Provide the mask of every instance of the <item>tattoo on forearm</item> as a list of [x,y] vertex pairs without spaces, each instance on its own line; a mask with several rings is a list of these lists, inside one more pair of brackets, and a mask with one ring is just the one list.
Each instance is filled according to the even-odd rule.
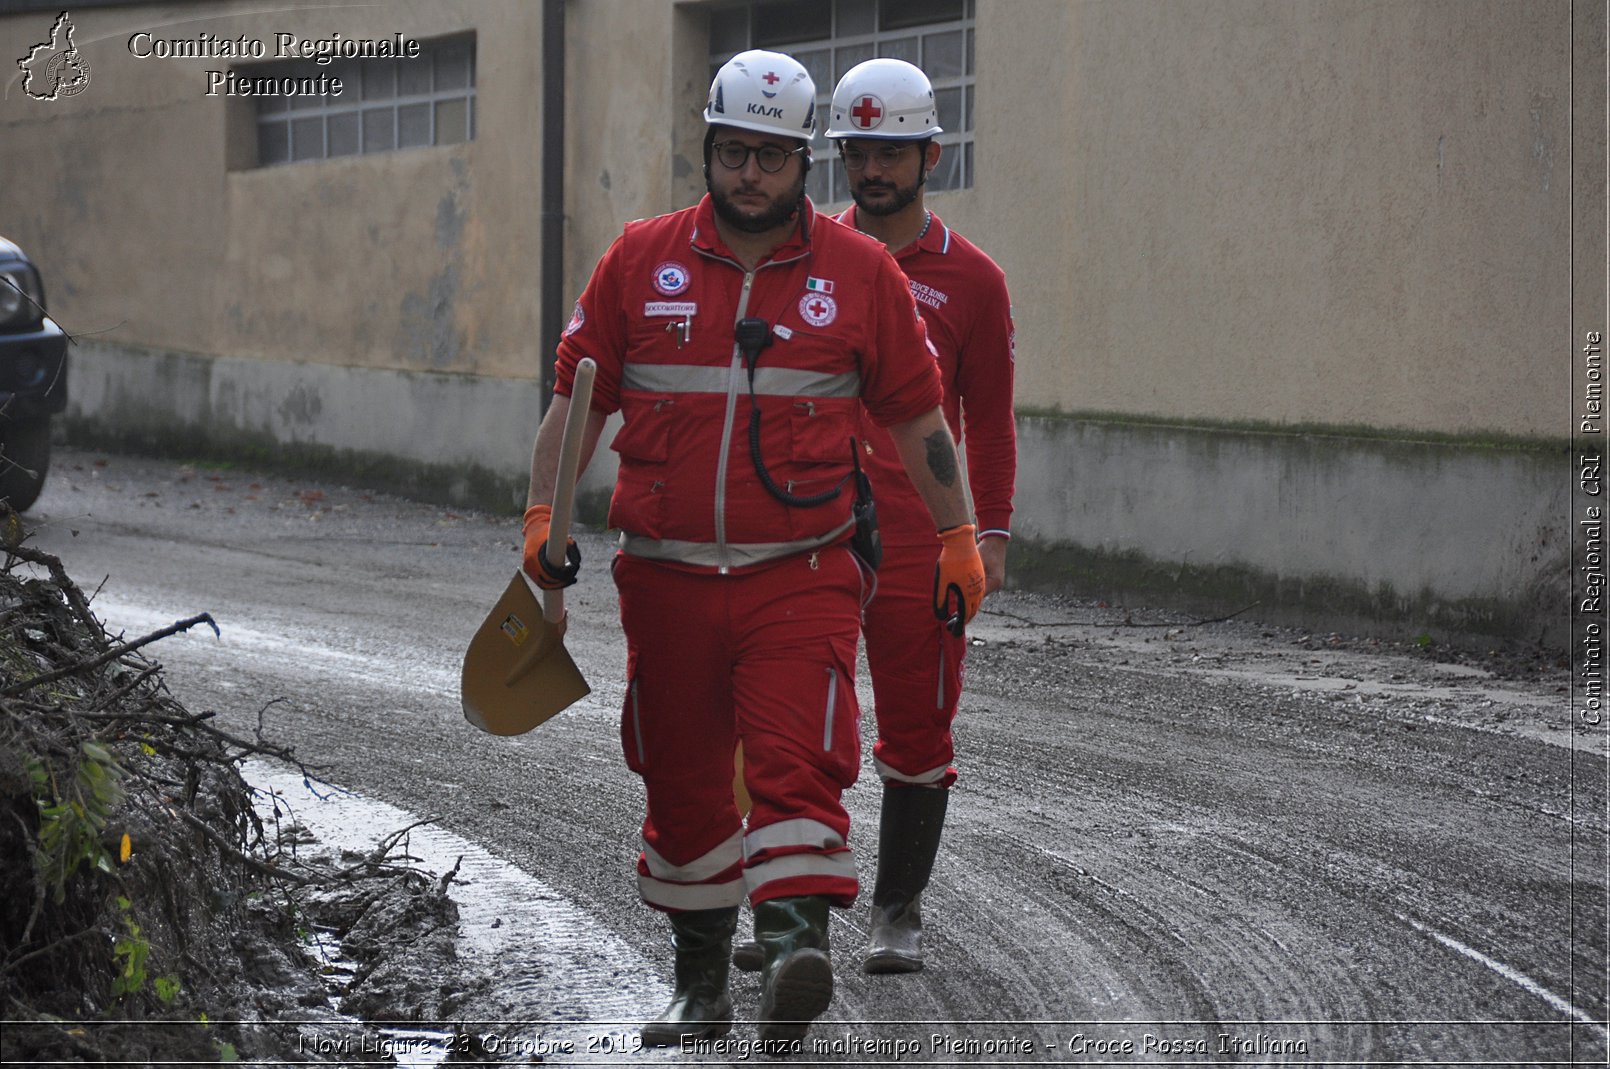
[[941,429],[931,434],[924,439],[929,470],[939,484],[948,487],[955,485],[958,472],[956,453],[949,435]]

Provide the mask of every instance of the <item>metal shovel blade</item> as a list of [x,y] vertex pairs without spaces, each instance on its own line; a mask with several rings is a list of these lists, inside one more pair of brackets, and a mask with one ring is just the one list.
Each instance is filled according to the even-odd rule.
[[565,619],[556,624],[545,620],[541,604],[522,572],[517,571],[503,594],[474,635],[464,658],[461,686],[463,713],[469,723],[494,735],[507,736],[528,732],[587,695],[591,691],[563,644]]

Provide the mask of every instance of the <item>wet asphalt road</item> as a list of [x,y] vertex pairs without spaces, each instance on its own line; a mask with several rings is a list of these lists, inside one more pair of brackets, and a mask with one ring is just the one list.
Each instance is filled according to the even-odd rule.
[[[1136,627],[1118,627],[1126,613],[1058,599],[1011,593],[972,629],[967,698],[957,731],[962,773],[926,913],[932,967],[918,976],[865,978],[854,968],[865,931],[864,907],[835,917],[836,998],[802,1062],[1026,1064],[1605,1064],[1607,1043],[1605,735],[1572,730],[1563,669],[1520,680],[1238,620],[1210,626],[1133,610]],[[64,450],[29,521],[34,544],[61,557],[110,627],[136,635],[205,610],[218,620],[224,639],[193,633],[151,646],[178,698],[244,732],[258,723],[332,780],[439,822],[534,875],[669,979],[664,923],[636,902],[632,879],[640,789],[621,762],[615,728],[624,663],[603,534],[582,532],[583,580],[572,594],[569,646],[594,692],[530,736],[496,740],[465,725],[456,698],[462,648],[517,565],[518,520],[424,506],[317,481]],[[872,874],[878,789],[869,772],[848,797],[864,885]],[[632,987],[632,977],[581,977],[566,1007],[499,1004],[487,1009],[535,1023],[557,1012],[585,1018],[597,984]],[[753,1028],[741,1023],[717,1059],[743,1063]],[[739,1017],[753,1015],[757,985],[741,974],[733,986]]]

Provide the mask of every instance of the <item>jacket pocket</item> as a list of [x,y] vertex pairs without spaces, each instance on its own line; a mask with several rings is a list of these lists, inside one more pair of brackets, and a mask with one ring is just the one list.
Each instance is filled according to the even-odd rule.
[[646,397],[624,397],[622,408],[624,421],[610,445],[621,459],[608,522],[611,527],[653,537],[661,537],[666,486],[672,446],[672,414],[677,402],[670,396]]
[[790,459],[799,464],[829,464],[841,469],[849,466],[851,454],[850,440],[855,426],[853,415],[844,399],[796,399],[790,410]]

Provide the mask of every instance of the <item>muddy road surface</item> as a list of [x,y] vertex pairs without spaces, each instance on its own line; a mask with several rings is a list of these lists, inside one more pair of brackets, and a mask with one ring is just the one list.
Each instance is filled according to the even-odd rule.
[[[961,773],[933,886],[925,900],[931,968],[916,976],[867,978],[857,971],[867,907],[834,915],[836,995],[799,1060],[837,1064],[1012,1063],[1603,1064],[1606,1056],[1605,733],[1572,725],[1568,665],[1512,647],[1467,655],[1259,625],[1247,615],[1212,625],[1145,610],[1011,592],[993,599],[972,631],[967,697],[957,730]],[[623,765],[615,732],[625,662],[602,532],[582,532],[583,580],[572,592],[569,648],[594,689],[590,697],[530,735],[500,740],[469,729],[458,708],[458,671],[465,643],[518,564],[518,520],[421,505],[311,480],[65,450],[30,521],[36,546],[60,555],[110,628],[136,636],[202,611],[214,615],[223,638],[192,632],[150,648],[182,702],[292,745],[331,781],[458,834],[533,879],[535,905],[567,920],[510,934],[463,1011],[501,1040],[500,1056],[542,1054],[547,1062],[751,1061],[754,1027],[742,1020],[723,1046],[690,1053],[632,1053],[635,1024],[661,1009],[671,971],[666,927],[633,893],[640,787]],[[847,799],[864,887],[874,872],[878,786],[868,770]],[[751,975],[733,981],[738,1016],[752,1017],[759,995]],[[564,1035],[578,1053],[542,1049]]]

